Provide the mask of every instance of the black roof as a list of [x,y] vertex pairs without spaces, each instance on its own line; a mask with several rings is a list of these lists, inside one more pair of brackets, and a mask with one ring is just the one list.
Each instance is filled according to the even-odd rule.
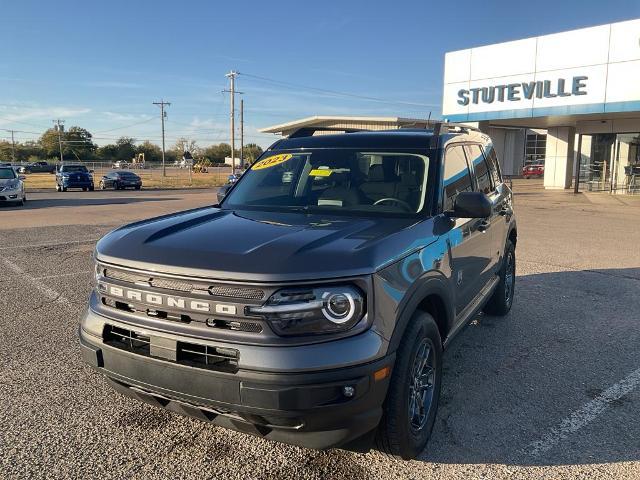
[[[278,150],[312,148],[362,148],[366,149],[377,148],[418,149],[433,148],[432,141],[436,131],[429,129],[402,129],[375,131],[359,131],[347,133],[327,134],[311,136],[290,137],[280,140],[272,145],[268,150]],[[448,131],[439,135],[440,140],[445,142],[456,136],[467,135],[474,137],[481,134],[473,130],[463,130],[455,132]]]
[[427,148],[433,135],[433,130],[422,130],[418,131],[410,130],[386,130],[384,131],[361,131],[349,133],[326,134],[322,135],[286,138],[281,140],[272,146],[273,149],[327,148]]

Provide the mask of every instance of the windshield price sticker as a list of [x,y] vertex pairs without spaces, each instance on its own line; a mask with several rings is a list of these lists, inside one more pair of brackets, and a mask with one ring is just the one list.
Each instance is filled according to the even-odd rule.
[[278,165],[287,161],[292,158],[292,154],[280,154],[278,155],[274,155],[259,161],[252,168],[252,170],[257,170],[269,168]]

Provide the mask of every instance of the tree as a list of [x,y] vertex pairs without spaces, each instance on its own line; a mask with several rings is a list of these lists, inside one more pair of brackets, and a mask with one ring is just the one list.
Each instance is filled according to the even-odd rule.
[[202,151],[201,155],[212,163],[216,164],[224,163],[225,157],[231,157],[231,148],[229,144],[225,143],[219,143],[221,144],[208,146]]
[[[45,131],[40,138],[39,142],[44,153],[47,158],[60,156],[60,151],[59,136],[57,128],[50,128]],[[64,156],[65,150],[63,145],[63,154]],[[61,137],[64,135],[62,132]]]
[[144,153],[145,158],[145,162],[159,163],[162,159],[162,150],[158,145],[154,144],[149,141],[145,141],[140,145],[136,148],[136,153]]
[[172,149],[171,150],[177,158],[181,159],[185,151],[189,151],[194,157],[200,154],[200,149],[197,145],[196,140],[190,140],[186,138],[182,137],[177,139]]
[[251,164],[263,153],[263,149],[255,143],[249,143],[244,146],[244,161]]
[[11,160],[12,158],[12,146],[11,142],[5,141],[0,141],[0,162],[7,162]]
[[110,162],[117,158],[118,146],[113,144],[109,144],[99,147],[97,150],[97,154],[100,159],[104,161]]
[[77,159],[82,160],[92,159],[97,149],[97,145],[94,144],[92,140],[92,134],[84,128],[73,126],[66,132],[64,132],[63,142],[65,154],[69,150]]
[[136,152],[135,141],[133,138],[124,136],[119,138],[116,142],[117,151],[116,154],[116,159],[122,161],[130,162],[134,157]]
[[77,159],[84,160],[93,158],[95,152],[97,147],[92,140],[92,134],[86,129],[77,126],[73,126],[67,131],[58,132],[57,127],[46,130],[38,140],[45,157],[50,158],[59,158],[60,154],[60,141],[62,144],[62,153],[64,159]]

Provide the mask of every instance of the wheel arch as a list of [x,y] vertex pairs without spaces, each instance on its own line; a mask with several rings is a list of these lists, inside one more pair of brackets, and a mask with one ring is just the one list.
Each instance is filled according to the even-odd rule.
[[393,333],[390,340],[389,351],[392,352],[397,349],[406,330],[416,312],[420,311],[428,313],[433,317],[437,325],[443,344],[454,323],[455,315],[455,309],[453,299],[448,287],[445,279],[438,276],[432,276],[421,282],[419,287],[415,291],[411,293],[409,299],[401,310]]

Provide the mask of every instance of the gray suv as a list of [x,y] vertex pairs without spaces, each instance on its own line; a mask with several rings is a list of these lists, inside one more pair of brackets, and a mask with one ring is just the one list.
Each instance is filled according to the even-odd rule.
[[101,238],[95,249],[95,285],[79,331],[84,360],[106,376],[113,388],[140,401],[264,438],[319,449],[337,447],[364,452],[373,446],[399,458],[412,459],[424,449],[435,421],[442,381],[442,351],[477,312],[504,316],[510,309],[514,298],[516,230],[511,190],[503,183],[491,138],[466,126],[438,123],[431,129],[312,135],[312,131],[302,130],[273,144],[234,185],[229,186],[219,204],[150,219],[122,227]]

